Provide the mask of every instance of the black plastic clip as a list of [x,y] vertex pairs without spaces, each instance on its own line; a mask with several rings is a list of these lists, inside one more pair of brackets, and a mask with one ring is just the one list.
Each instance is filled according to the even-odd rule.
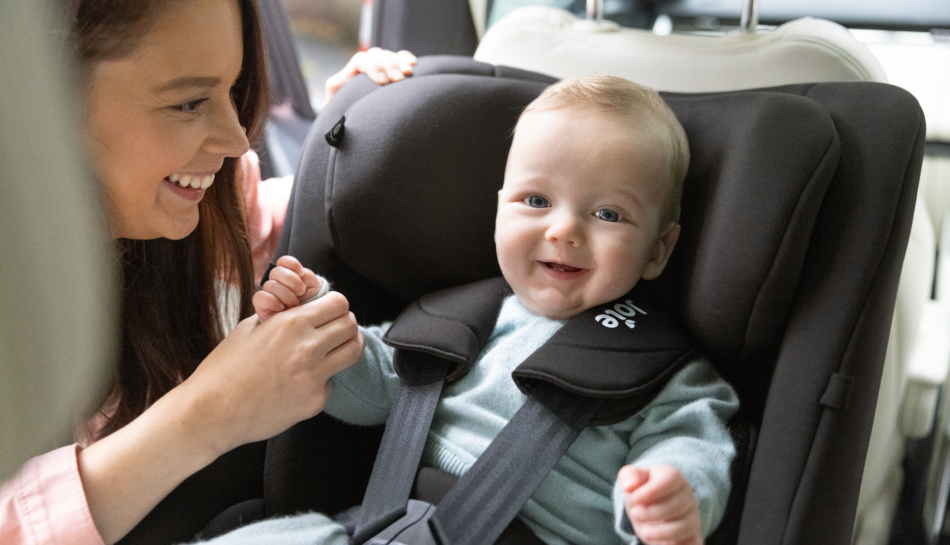
[[333,147],[338,148],[342,142],[343,136],[344,138],[345,126],[344,128],[346,118],[343,115],[338,122],[326,133],[325,137],[328,144]]

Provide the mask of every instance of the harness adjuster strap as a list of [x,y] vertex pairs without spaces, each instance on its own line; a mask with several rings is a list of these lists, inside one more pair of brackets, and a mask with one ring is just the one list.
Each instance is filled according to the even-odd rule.
[[354,545],[362,544],[405,515],[407,504],[428,433],[445,379],[450,369],[450,363],[432,358],[423,365],[414,366],[413,376],[408,380],[404,380],[397,391],[360,511],[353,540]]
[[578,395],[548,383],[538,383],[524,404],[485,451],[440,503],[429,523],[440,545],[478,545],[494,543],[567,450],[604,404],[604,400]]

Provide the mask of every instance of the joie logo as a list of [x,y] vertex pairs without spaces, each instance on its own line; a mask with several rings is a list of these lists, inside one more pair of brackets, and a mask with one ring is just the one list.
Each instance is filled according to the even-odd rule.
[[622,323],[631,329],[635,327],[635,322],[632,318],[638,313],[646,315],[647,313],[635,305],[629,298],[622,303],[617,303],[610,309],[603,311],[603,313],[596,316],[595,320],[608,328],[616,328]]

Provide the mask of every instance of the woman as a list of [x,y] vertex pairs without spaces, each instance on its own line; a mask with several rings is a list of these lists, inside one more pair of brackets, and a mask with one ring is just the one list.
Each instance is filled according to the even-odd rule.
[[[260,325],[255,317],[246,318],[223,340],[224,319],[219,313],[216,285],[222,280],[238,286],[241,317],[251,315],[252,268],[235,165],[261,129],[267,98],[260,24],[254,0],[75,0],[71,6],[85,90],[87,138],[91,157],[107,198],[107,214],[123,271],[121,351],[107,403],[89,429],[90,446],[71,445],[29,461],[15,479],[0,489],[0,541],[4,543],[113,543],[126,534],[165,496],[191,474],[238,445],[268,438],[323,409],[330,376],[354,362],[364,346],[344,297],[333,294]],[[358,70],[387,71],[403,61],[378,53],[353,60]],[[352,77],[353,65],[341,77]]]

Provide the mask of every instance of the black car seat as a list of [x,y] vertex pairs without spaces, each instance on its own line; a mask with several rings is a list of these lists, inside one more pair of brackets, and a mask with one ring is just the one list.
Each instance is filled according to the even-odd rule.
[[[745,455],[736,470],[733,503],[717,539],[748,543],[850,543],[854,512],[900,268],[910,226],[923,147],[924,121],[915,99],[895,87],[870,83],[823,83],[738,92],[663,95],[686,128],[693,155],[683,202],[683,235],[666,272],[651,285],[695,335],[724,376],[737,387],[744,406],[734,428]],[[510,130],[519,112],[552,78],[449,56],[422,60],[410,81],[380,89],[361,77],[344,88],[318,119],[306,146],[278,254],[292,254],[333,281],[364,324],[393,318],[406,303],[429,291],[497,275],[492,236],[496,190],[501,186]],[[373,434],[317,416],[269,442],[264,494],[269,515],[312,509],[333,512],[359,502],[371,459]],[[346,113],[338,146],[334,151],[326,136]],[[326,171],[331,152],[335,154],[333,171]]]
[[[736,386],[743,406],[731,426],[739,449],[728,513],[710,543],[776,544],[849,543],[860,481],[901,264],[910,228],[923,148],[924,120],[916,101],[901,89],[875,83],[822,83],[737,92],[663,95],[686,128],[693,156],[684,191],[681,239],[664,275],[646,286],[690,330],[725,378]],[[317,119],[303,153],[278,254],[291,254],[335,283],[363,324],[393,319],[409,301],[431,291],[498,275],[492,236],[497,189],[501,186],[511,130],[521,109],[554,79],[542,75],[455,57],[422,58],[412,79],[380,89],[362,75],[343,88]],[[382,430],[354,427],[320,416],[299,424],[267,443],[262,485],[256,444],[231,457],[232,467],[214,464],[191,480],[222,483],[236,506],[210,534],[252,518],[314,510],[333,513],[361,502]],[[174,531],[198,533],[212,517],[200,485],[186,481],[187,491],[169,497],[142,523],[152,529],[127,542],[170,542],[160,522],[189,518]],[[214,506],[226,505],[226,494],[214,492]]]

